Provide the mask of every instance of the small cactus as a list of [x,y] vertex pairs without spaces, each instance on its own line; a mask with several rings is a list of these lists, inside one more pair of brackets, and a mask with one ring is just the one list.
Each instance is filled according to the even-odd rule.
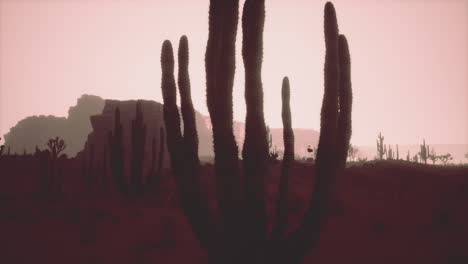
[[378,136],[377,143],[377,149],[378,157],[381,161],[382,160],[387,151],[386,145],[384,145],[384,138],[381,133],[380,131]]

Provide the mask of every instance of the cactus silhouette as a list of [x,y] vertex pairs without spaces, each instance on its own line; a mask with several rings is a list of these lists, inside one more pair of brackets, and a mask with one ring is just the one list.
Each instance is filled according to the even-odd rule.
[[381,161],[382,160],[387,151],[386,145],[384,145],[384,138],[380,132],[379,133],[377,141],[377,151],[378,157]]
[[[191,227],[203,248],[207,250],[210,263],[299,263],[309,251],[317,246],[322,226],[326,222],[328,205],[333,198],[332,190],[336,176],[344,169],[351,133],[351,118],[352,96],[350,76],[350,58],[346,37],[339,35],[335,11],[331,3],[325,4],[325,36],[326,46],[324,95],[321,113],[321,126],[316,168],[316,179],[311,202],[300,227],[289,235],[285,235],[285,202],[287,198],[288,171],[294,158],[294,139],[291,126],[291,116],[289,102],[289,80],[285,77],[282,88],[285,153],[280,184],[280,197],[277,210],[278,219],[271,239],[267,238],[265,191],[265,177],[268,171],[268,143],[263,114],[263,93],[261,77],[263,27],[265,16],[265,0],[245,0],[242,19],[243,39],[242,53],[246,72],[245,95],[247,110],[245,138],[243,150],[244,176],[239,173],[238,152],[232,129],[232,89],[235,64],[234,56],[238,14],[238,1],[211,0],[209,12],[209,35],[205,60],[207,83],[207,103],[212,123],[218,208],[220,225],[213,225],[205,198],[200,194],[199,165],[196,149],[197,144],[186,144],[196,134],[193,111],[189,87],[183,78],[189,78],[185,71],[185,60],[179,61],[179,86],[182,108],[187,107],[189,111],[182,110],[184,122],[184,136],[181,132],[180,118],[177,108],[172,45],[168,40],[163,43],[161,58],[162,72],[162,90],[164,102],[164,118],[167,134],[167,142],[173,173],[180,191],[182,206]],[[185,59],[184,46],[184,40],[180,40],[179,57]]]
[[266,225],[265,188],[265,178],[268,168],[268,161],[269,153],[266,130],[263,112],[263,90],[262,85],[261,72],[263,57],[263,33],[265,17],[265,5],[264,0],[246,0],[243,8],[242,23],[243,40],[242,43],[242,55],[244,63],[245,73],[245,93],[246,109],[245,136],[242,155],[243,161],[245,184],[245,209],[244,214],[249,215],[249,221],[246,221],[244,228],[246,233],[245,240],[249,243],[258,244],[265,240],[267,235]]
[[136,104],[135,119],[132,120],[131,133],[132,151],[131,162],[130,189],[132,195],[136,195],[142,192],[143,184],[143,167],[145,155],[146,131],[146,126],[143,122],[143,115],[141,107],[141,102],[139,99]]
[[282,114],[283,130],[284,152],[282,167],[282,172],[280,180],[279,195],[277,206],[277,221],[276,228],[273,232],[272,239],[284,239],[285,231],[287,224],[287,208],[289,180],[289,171],[294,159],[294,134],[292,126],[290,103],[290,85],[288,77],[284,77],[283,80],[281,93],[282,95]]
[[124,170],[123,130],[122,125],[120,121],[120,109],[117,107],[115,111],[114,122],[114,130],[108,133],[108,142],[110,150],[110,162],[111,172],[115,183],[117,188],[123,195],[127,195],[127,181],[125,177]]
[[419,150],[418,154],[422,163],[423,161],[425,165],[426,163],[427,165],[427,160],[429,156],[429,146],[425,144],[425,140],[423,140],[423,144],[421,145],[420,146],[420,152]]
[[[174,59],[172,45],[167,39],[163,44],[161,54],[162,79],[161,86],[164,102],[163,111],[167,137],[167,145],[176,182],[180,190],[182,207],[191,226],[202,247],[208,249],[213,249],[215,240],[212,237],[214,231],[209,216],[208,204],[202,196],[200,192],[198,151],[197,144],[191,144],[197,136],[195,124],[195,117],[189,87],[178,87],[181,94],[181,100],[183,111],[184,124],[188,124],[184,129],[184,135],[181,134],[180,118],[176,103],[177,96],[174,75]],[[188,44],[185,37],[182,37],[181,41],[179,57],[183,63],[188,63]],[[179,78],[188,78],[188,73],[179,73]],[[181,70],[187,69],[186,65],[182,65]],[[178,80],[183,86],[184,80]]]

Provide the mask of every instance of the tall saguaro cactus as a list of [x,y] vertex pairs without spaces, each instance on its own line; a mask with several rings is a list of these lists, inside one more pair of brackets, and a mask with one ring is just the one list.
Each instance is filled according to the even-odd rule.
[[287,238],[284,245],[285,251],[276,258],[278,263],[299,263],[307,254],[311,250],[317,247],[320,237],[320,230],[328,218],[328,204],[333,200],[333,189],[335,178],[343,169],[346,159],[351,131],[352,90],[350,76],[350,59],[347,41],[345,37],[339,33],[335,9],[331,3],[327,2],[325,6],[324,28],[326,48],[325,63],[325,83],[321,114],[321,122],[320,135],[317,152],[316,165],[316,179],[311,202],[300,227]]
[[244,5],[242,19],[243,42],[242,43],[242,53],[245,71],[245,98],[247,111],[246,112],[245,137],[243,148],[243,159],[245,183],[245,214],[249,216],[249,221],[246,222],[245,231],[249,237],[245,239],[251,243],[261,243],[261,241],[266,239],[266,231],[265,186],[265,177],[267,172],[269,149],[263,111],[263,92],[261,74],[263,55],[263,32],[265,17],[265,0],[246,0]]
[[162,78],[161,86],[164,103],[163,109],[167,138],[167,143],[174,175],[179,188],[183,209],[195,234],[200,242],[202,247],[210,251],[214,251],[213,227],[209,217],[208,203],[204,203],[200,190],[199,171],[199,165],[197,135],[195,124],[195,115],[191,99],[188,75],[188,42],[185,36],[181,38],[179,52],[179,79],[182,108],[182,112],[184,121],[184,133],[182,136],[181,129],[180,118],[176,102],[177,95],[174,74],[174,61],[172,45],[167,39],[163,44],[161,56]]
[[207,249],[210,263],[299,263],[309,251],[317,246],[322,226],[326,222],[328,205],[333,197],[333,186],[336,176],[344,169],[351,133],[351,118],[352,98],[349,49],[346,38],[339,35],[335,10],[331,2],[325,5],[325,33],[326,47],[325,70],[325,89],[321,113],[321,127],[316,166],[316,179],[309,208],[299,229],[288,235],[284,231],[286,227],[286,206],[289,169],[294,158],[294,139],[291,122],[289,80],[285,77],[282,90],[285,151],[280,187],[280,198],[278,202],[277,222],[272,239],[267,240],[264,193],[264,179],[267,172],[268,145],[263,114],[263,90],[261,80],[261,71],[263,42],[262,38],[265,12],[265,0],[246,0],[243,11],[242,26],[244,39],[242,51],[246,73],[245,95],[247,108],[246,131],[243,153],[244,177],[239,173],[238,152],[232,129],[232,89],[235,65],[235,44],[238,15],[238,0],[210,0],[209,23],[209,35],[205,60],[207,83],[207,102],[212,123],[218,205],[220,216],[218,225],[211,224],[207,203],[200,194],[199,165],[196,147],[196,132],[187,71],[188,55],[186,39],[181,39],[179,51],[179,87],[184,125],[184,136],[181,132],[180,117],[177,109],[172,46],[168,40],[163,43],[161,59],[162,71],[162,88],[164,103],[164,120],[167,132],[167,142],[173,170],[180,192],[183,209],[192,228],[202,247]]
[[290,103],[290,85],[288,77],[284,77],[283,80],[281,95],[282,93],[282,114],[283,130],[284,152],[282,167],[282,171],[280,179],[279,195],[277,207],[276,224],[276,228],[273,232],[272,239],[284,239],[285,231],[287,224],[287,202],[289,182],[289,171],[294,160],[294,134],[292,126]]
[[233,132],[233,103],[232,96],[235,68],[235,49],[239,12],[239,0],[210,0],[209,15],[209,32],[205,57],[207,105],[211,120],[213,133],[213,147],[215,155],[215,162],[217,197],[221,219],[223,224],[223,233],[233,244],[238,241],[243,230],[242,225],[242,218],[239,222],[239,217],[243,217],[245,213],[243,209],[243,194],[241,178],[239,176],[238,149]]

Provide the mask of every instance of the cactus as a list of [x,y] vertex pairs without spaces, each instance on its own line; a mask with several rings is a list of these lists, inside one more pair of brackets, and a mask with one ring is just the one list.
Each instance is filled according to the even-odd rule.
[[392,160],[394,159],[394,155],[392,147],[389,145],[387,153],[387,160]]
[[[154,184],[158,182],[157,186],[159,186],[161,175],[163,165],[164,155],[164,141],[165,143],[164,134],[164,128],[160,127],[159,151],[158,155],[156,152],[156,139],[157,138],[153,137],[152,144],[152,151],[151,168],[147,176],[146,182],[147,188],[151,189],[150,190],[154,188]],[[157,164],[156,162],[157,159]]]
[[288,195],[287,195],[289,183],[289,171],[291,166],[294,161],[294,133],[292,127],[290,103],[290,85],[288,77],[284,77],[282,85],[282,114],[283,130],[284,152],[282,167],[282,171],[279,188],[279,196],[277,204],[277,223],[272,235],[273,239],[284,239],[285,232],[287,224],[287,207]]
[[423,164],[427,164],[427,160],[429,155],[429,146],[425,144],[425,140],[423,140],[423,144],[421,145],[420,146],[420,152],[418,152],[418,154],[420,158],[421,161],[425,163]]
[[[303,222],[299,229],[292,233],[287,244],[291,252],[284,258],[282,262],[298,263],[307,255],[310,250],[317,247],[321,228],[328,218],[328,205],[332,199],[332,188],[336,177],[344,169],[351,130],[352,89],[350,78],[350,61],[349,50],[346,39],[343,35],[339,35],[335,9],[331,3],[327,2],[325,6],[325,38],[326,46],[325,69],[325,82],[324,97],[322,102],[320,135],[317,153],[316,166],[316,180],[311,202],[309,208],[305,213]],[[347,66],[340,68],[340,63]]]
[[386,145],[384,145],[384,137],[382,136],[380,132],[379,133],[377,141],[377,149],[378,157],[381,161],[382,160],[387,151]]
[[108,141],[110,152],[110,161],[111,173],[113,177],[114,182],[118,190],[125,196],[127,195],[127,181],[125,177],[124,170],[124,160],[123,137],[123,130],[122,125],[120,121],[120,109],[117,107],[115,110],[114,125],[114,129],[108,133]]
[[[184,135],[181,134],[180,119],[176,104],[176,87],[173,75],[174,67],[172,46],[168,40],[163,43],[161,59],[162,71],[162,90],[164,102],[164,121],[166,126],[168,147],[172,169],[179,187],[183,210],[191,227],[203,248],[208,251],[209,263],[299,263],[308,252],[317,246],[321,229],[327,218],[327,209],[332,197],[332,189],[336,176],[344,169],[351,131],[351,92],[349,52],[346,37],[339,35],[334,6],[328,2],[325,7],[325,28],[326,48],[325,71],[325,89],[321,115],[321,127],[316,168],[316,179],[311,202],[300,228],[287,236],[281,234],[285,224],[275,227],[275,236],[267,241],[266,205],[264,199],[264,179],[267,172],[268,143],[263,115],[263,94],[261,81],[262,39],[265,7],[264,0],[246,0],[244,5],[243,26],[243,57],[246,70],[246,88],[245,93],[247,109],[246,132],[243,151],[244,165],[244,178],[239,174],[238,153],[232,129],[232,89],[235,59],[234,55],[238,13],[238,0],[210,0],[209,33],[206,56],[207,90],[207,102],[213,127],[213,142],[215,154],[215,166],[220,226],[212,226],[207,203],[200,194],[199,165],[194,146],[183,143],[197,132],[184,126]],[[283,116],[285,134],[286,160],[283,164],[283,172],[287,170],[293,146],[293,135],[285,131],[291,129],[290,117]],[[190,108],[190,90],[185,89],[179,82],[182,108],[186,105]],[[278,206],[278,211],[283,210],[287,187],[287,174],[283,173],[280,188],[283,206]],[[182,111],[184,124],[195,121],[191,111]],[[283,95],[283,110],[289,109],[289,96]]]
[[[205,58],[206,78],[206,87],[207,105],[211,120],[213,133],[213,148],[215,155],[215,166],[217,197],[221,219],[226,227],[225,235],[235,241],[242,231],[237,217],[246,215],[242,208],[243,197],[242,182],[239,175],[238,156],[238,149],[233,132],[233,107],[232,96],[235,68],[235,46],[237,31],[239,11],[239,0],[210,0],[209,13],[209,31]],[[219,251],[217,255],[222,256],[223,252]]]
[[[196,144],[190,144],[194,137],[197,137],[194,112],[189,87],[178,87],[181,94],[181,100],[183,111],[184,124],[188,124],[184,129],[184,135],[181,134],[180,118],[176,103],[177,96],[174,75],[174,61],[172,45],[167,39],[163,44],[161,54],[162,79],[161,86],[164,103],[163,109],[164,119],[167,137],[167,145],[169,152],[171,164],[177,185],[179,186],[182,206],[194,233],[203,248],[208,249],[215,247],[215,240],[213,237],[214,230],[209,217],[208,203],[203,203],[204,199],[200,192],[198,150]],[[188,43],[184,44],[183,36],[181,40],[179,60],[183,64],[188,64]],[[183,65],[181,70],[188,69],[187,65]],[[184,74],[179,74],[179,78],[183,78]],[[185,73],[185,78],[188,78],[188,73]],[[184,83],[180,79],[178,83]]]
[[406,158],[406,161],[410,162],[410,155],[409,150],[408,150]]
[[132,139],[131,137],[132,145],[131,169],[130,182],[130,191],[132,195],[136,195],[142,192],[143,182],[143,167],[145,156],[146,130],[146,126],[143,122],[143,115],[141,107],[141,101],[137,100],[136,107],[135,118],[132,122]]
[[397,143],[396,148],[396,160],[400,160],[399,155],[399,148]]
[[249,221],[245,224],[246,240],[254,244],[262,243],[266,238],[267,234],[266,223],[265,188],[264,184],[266,175],[268,170],[268,161],[269,153],[265,123],[263,111],[263,87],[261,73],[263,58],[263,34],[265,18],[265,5],[264,0],[246,0],[243,7],[242,24],[242,54],[245,72],[245,94],[246,108],[245,137],[242,151],[245,183],[245,209],[244,214],[249,215]]

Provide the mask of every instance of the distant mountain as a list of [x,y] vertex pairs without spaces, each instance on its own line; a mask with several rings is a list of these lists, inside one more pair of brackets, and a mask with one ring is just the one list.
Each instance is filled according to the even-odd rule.
[[[12,153],[23,153],[24,149],[28,153],[34,152],[36,146],[45,150],[48,139],[58,136],[65,140],[67,147],[64,152],[71,158],[84,149],[87,141],[89,146],[93,144],[98,148],[107,142],[106,133],[113,128],[114,109],[120,107],[122,119],[127,135],[130,133],[129,125],[135,114],[135,100],[124,101],[110,100],[105,100],[97,96],[89,95],[83,95],[77,100],[77,104],[69,109],[68,117],[42,116],[34,116],[23,119],[5,135],[5,145],[10,147]],[[148,134],[147,145],[151,146],[152,135],[159,141],[159,127],[164,126],[162,114],[162,104],[153,101],[143,100],[143,109],[144,121],[151,130]],[[212,160],[213,155],[211,123],[209,117],[196,112],[199,141],[199,154],[202,160]],[[311,155],[306,151],[309,145],[313,147],[317,145],[319,132],[311,129],[300,129],[294,128],[296,156],[301,157]],[[269,128],[272,135],[272,147],[276,146],[281,158],[283,148],[283,128]],[[245,123],[235,121],[233,131],[241,154],[244,139]]]
[[10,147],[11,153],[16,153],[20,154],[24,152],[30,153],[34,152],[36,146],[45,150],[48,139],[58,136],[64,139],[67,145],[64,153],[70,156],[75,156],[77,152],[82,149],[88,135],[91,131],[91,124],[89,118],[90,116],[101,112],[104,106],[104,100],[98,96],[88,95],[82,95],[77,101],[76,105],[69,108],[68,117],[42,116],[34,116],[28,117],[18,122],[16,126],[12,127],[9,132],[5,135],[5,146]]

